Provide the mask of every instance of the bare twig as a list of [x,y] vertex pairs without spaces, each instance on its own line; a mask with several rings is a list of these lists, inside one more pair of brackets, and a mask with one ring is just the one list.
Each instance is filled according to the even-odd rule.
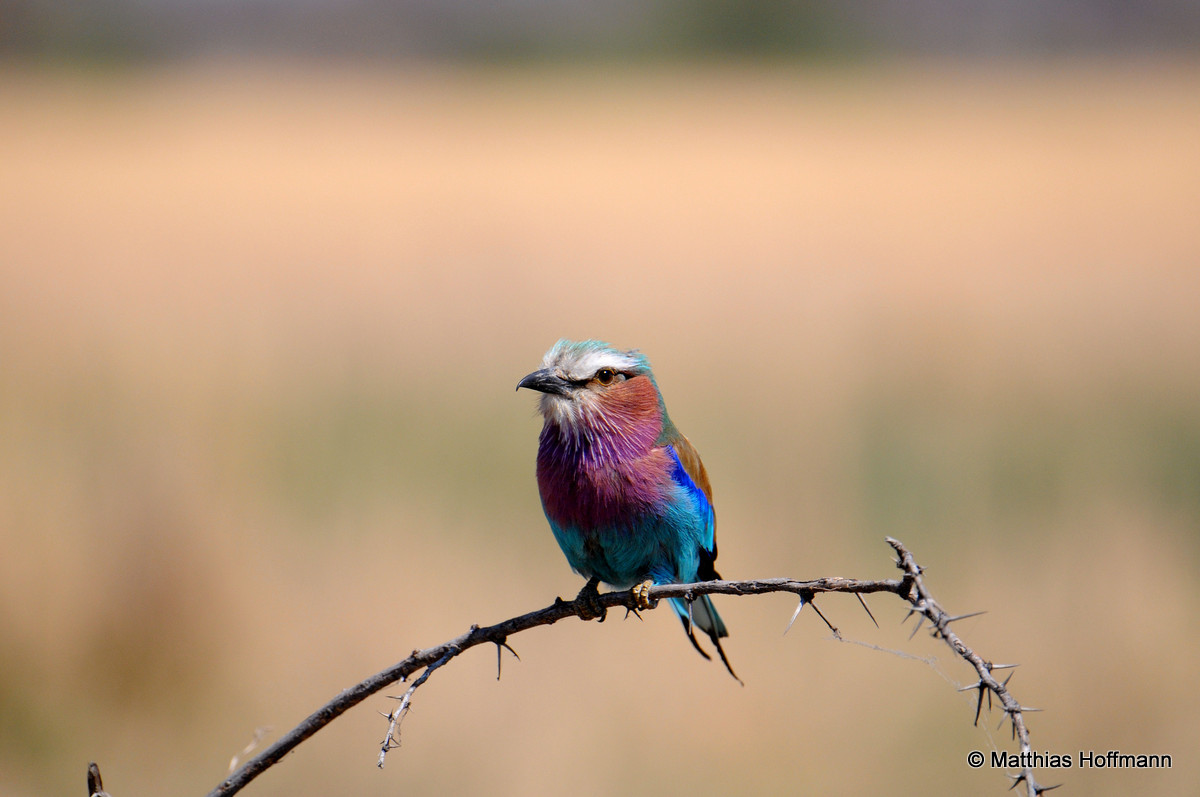
[[103,788],[102,780],[99,768],[95,762],[91,762],[88,767],[87,784],[89,797],[111,797]]
[[[419,671],[424,670],[400,699],[400,704],[386,716],[390,722],[380,753],[380,767],[388,750],[398,745],[398,729],[416,691],[433,672],[468,649],[486,643],[509,649],[508,637],[534,627],[552,624],[569,617],[593,616],[598,603],[557,600],[550,606],[486,627],[472,626],[466,633],[441,645],[416,651],[402,661],[339,693],[297,726],[240,767],[210,793],[208,797],[225,797],[236,793],[298,745],[358,703]],[[982,659],[949,628],[951,623],[968,615],[952,617],[931,597],[923,581],[922,570],[900,541],[887,539],[897,554],[903,578],[871,581],[834,577],[805,581],[782,578],[740,581],[720,581],[653,586],[647,595],[653,603],[666,598],[692,598],[705,594],[746,595],[787,592],[798,595],[802,605],[811,604],[818,593],[847,593],[859,596],[870,593],[892,593],[907,601],[920,622],[929,621],[935,637],[944,641],[974,668],[980,679],[971,688],[979,689],[979,711],[985,694],[997,696],[1024,754],[1031,752],[1024,713],[1032,709],[1021,706],[1009,692],[1006,685],[993,678],[992,671],[1012,665],[996,665]],[[636,598],[631,591],[599,593],[595,600],[605,609],[619,606],[636,612]],[[1024,783],[1028,797],[1036,797],[1046,789],[1035,782],[1031,768],[1023,767],[1013,784]],[[838,630],[825,620],[836,636]]]
[[440,659],[428,666],[399,699],[399,705],[386,717],[390,720],[387,732],[382,743],[377,765],[380,769],[384,767],[387,751],[400,746],[399,737],[399,725],[410,709],[412,697],[418,687],[424,684],[434,670],[447,662],[460,651],[452,649]]
[[[930,594],[924,583],[923,571],[903,544],[888,536],[887,541],[898,554],[897,566],[904,571],[912,586],[910,592],[904,596],[913,607],[910,611],[918,614],[918,629],[923,618],[933,625],[932,636],[941,639],[974,668],[979,678],[976,683],[965,688],[979,690],[975,719],[977,725],[985,695],[991,708],[992,694],[998,698],[1021,749],[1023,761],[1032,759],[1032,751],[1023,713],[1040,710],[1020,705],[1006,688],[1012,674],[1001,683],[991,674],[998,669],[1010,669],[1017,665],[1005,664],[997,665],[985,660],[963,642],[950,627],[951,623],[983,613],[977,612],[950,617]],[[1025,764],[1016,777],[1012,787],[1024,783],[1028,797],[1035,797],[1058,786],[1043,786],[1037,783],[1030,766]]]

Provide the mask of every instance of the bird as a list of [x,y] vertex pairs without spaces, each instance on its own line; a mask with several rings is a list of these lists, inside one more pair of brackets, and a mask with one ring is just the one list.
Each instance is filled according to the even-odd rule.
[[[523,377],[516,386],[541,393],[538,406],[544,422],[539,438],[536,473],[544,514],[570,566],[588,581],[576,599],[586,607],[583,619],[605,618],[596,590],[601,581],[618,590],[632,589],[638,608],[649,608],[648,590],[654,585],[720,579],[715,567],[717,551],[711,483],[697,450],[672,422],[648,360],[638,349],[622,350],[600,340],[560,340],[545,353],[541,368]],[[708,594],[691,601],[671,597],[670,602],[695,650],[711,661],[692,630],[696,627],[710,639],[729,673],[738,680],[720,642],[729,633]]]

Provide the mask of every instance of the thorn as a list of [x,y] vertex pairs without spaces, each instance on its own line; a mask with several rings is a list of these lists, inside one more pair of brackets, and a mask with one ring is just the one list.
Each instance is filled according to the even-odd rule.
[[918,611],[914,608],[910,607],[907,612],[905,616],[901,621],[902,626],[913,614]]
[[806,601],[805,597],[802,593],[800,596],[799,604],[792,616],[783,633],[786,635],[798,617],[805,605]]
[[975,715],[973,725],[977,728],[981,713],[985,692],[988,696],[989,706],[989,712],[991,709],[990,692],[982,681],[972,685],[961,689],[958,691],[966,691],[969,689],[978,689],[976,714]]
[[962,692],[973,690],[984,686],[981,681],[977,681],[976,683],[965,686],[958,689],[955,691]]
[[1008,683],[1015,674],[1015,670],[1014,672],[1009,674],[1007,678],[1002,682],[1001,686],[1007,688]]
[[1011,669],[1020,666],[1019,664],[996,664],[988,663],[987,666],[989,672],[994,670],[1003,669]]
[[624,619],[628,619],[631,613],[640,621],[644,621],[639,611],[635,608],[630,607],[626,607],[626,614]]
[[922,613],[918,618],[917,622],[909,638],[911,640],[919,630],[925,620],[925,617]]
[[497,680],[499,681],[501,677],[501,669],[502,649],[507,649],[520,662],[520,657],[512,647],[507,643],[506,638],[498,641],[492,641],[496,645],[497,655]]
[[945,625],[964,619],[985,614],[987,613],[985,609],[984,611],[979,611],[956,616],[946,618],[944,622]]
[[810,600],[813,609],[823,621],[824,621],[831,631],[836,639],[841,640],[842,637],[838,629],[824,616],[815,603],[815,601]]
[[1048,791],[1058,788],[1064,784],[1056,784],[1052,786],[1041,786],[1035,783],[1034,786],[1036,794],[1041,794]]
[[855,593],[855,595],[877,629],[880,627],[876,619],[871,612],[863,596],[859,593]]

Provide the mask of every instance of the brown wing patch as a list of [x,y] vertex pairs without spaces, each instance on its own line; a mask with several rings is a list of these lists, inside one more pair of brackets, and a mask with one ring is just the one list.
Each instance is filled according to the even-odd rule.
[[711,504],[713,499],[711,485],[704,466],[696,449],[684,435],[680,434],[672,443],[684,469],[691,478],[704,493]]

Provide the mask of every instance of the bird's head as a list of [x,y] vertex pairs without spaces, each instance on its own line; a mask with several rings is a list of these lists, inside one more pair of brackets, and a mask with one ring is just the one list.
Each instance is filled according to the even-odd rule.
[[542,368],[524,377],[516,388],[528,388],[542,393],[539,408],[546,421],[562,427],[574,427],[596,416],[609,419],[661,409],[661,402],[647,358],[636,350],[621,350],[601,341],[591,340],[576,342],[563,339],[554,344],[543,358]]

